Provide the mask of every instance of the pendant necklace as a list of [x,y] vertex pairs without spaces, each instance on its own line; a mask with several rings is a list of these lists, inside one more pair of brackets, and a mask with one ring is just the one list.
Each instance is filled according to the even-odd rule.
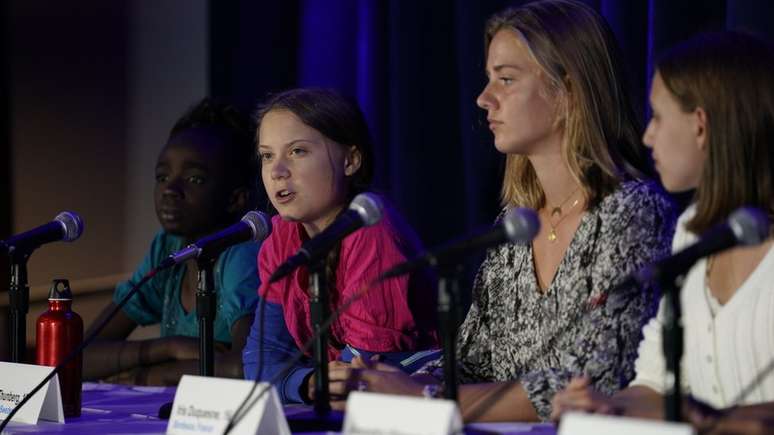
[[[551,228],[548,236],[548,240],[553,243],[555,243],[557,239],[556,227],[569,215],[567,213],[580,203],[580,198],[576,198],[564,211],[562,207],[579,191],[579,186],[563,201],[557,206],[552,206],[548,221]],[[558,215],[558,218],[555,222],[554,220]]]

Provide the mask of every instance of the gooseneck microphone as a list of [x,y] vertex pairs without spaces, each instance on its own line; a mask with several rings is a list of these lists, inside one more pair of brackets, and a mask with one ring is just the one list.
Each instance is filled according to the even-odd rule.
[[59,240],[70,242],[79,238],[83,232],[84,226],[83,221],[79,215],[70,211],[63,211],[56,216],[53,221],[30,230],[14,236],[4,241],[0,241],[0,245],[8,254],[12,254],[21,252],[30,253],[41,245]]
[[174,266],[193,258],[213,258],[229,247],[249,240],[260,241],[266,238],[271,231],[271,220],[265,213],[257,211],[250,211],[242,217],[240,221],[217,233],[205,237],[172,254],[160,263],[159,270]]
[[271,276],[269,282],[273,283],[287,276],[297,268],[308,264],[324,255],[339,241],[348,235],[362,227],[374,225],[381,220],[383,207],[382,200],[374,193],[361,193],[354,198],[346,211],[341,214],[323,231],[303,244],[297,253],[287,259]]
[[754,245],[762,243],[770,235],[770,223],[767,215],[759,209],[751,207],[742,207],[731,213],[726,221],[713,227],[703,234],[697,242],[674,254],[643,268],[629,276],[617,289],[629,287],[636,285],[641,287],[656,283],[672,283],[680,276],[686,273],[699,259],[739,245]]
[[83,232],[84,226],[81,217],[76,213],[69,211],[63,211],[56,216],[53,221],[17,235],[0,242],[0,251],[4,251],[10,257],[10,281],[8,289],[9,298],[10,354],[12,362],[21,362],[25,360],[26,344],[26,316],[29,310],[29,292],[27,270],[27,262],[34,250],[44,244],[61,240],[69,242],[78,239]]
[[529,243],[537,234],[540,228],[540,224],[537,214],[530,208],[512,208],[506,212],[502,219],[492,227],[488,229],[461,240],[451,242],[433,251],[425,253],[403,263],[397,265],[382,274],[378,279],[379,281],[408,273],[416,269],[431,266],[447,265],[459,261],[474,251],[502,244],[506,242],[515,243]]

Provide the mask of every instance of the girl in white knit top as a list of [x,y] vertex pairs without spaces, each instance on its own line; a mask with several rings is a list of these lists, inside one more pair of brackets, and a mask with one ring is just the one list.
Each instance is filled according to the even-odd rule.
[[[654,113],[642,140],[653,150],[653,158],[664,186],[672,193],[696,188],[694,203],[680,218],[673,245],[675,251],[694,243],[698,235],[725,219],[733,210],[744,205],[759,207],[771,215],[774,210],[774,48],[752,37],[732,32],[699,35],[675,47],[658,63],[649,99]],[[699,261],[686,276],[681,290],[685,351],[682,363],[683,391],[695,399],[687,402],[683,413],[701,432],[722,433],[769,433],[774,422],[774,373],[769,365],[774,364],[774,251],[771,236],[763,244],[752,247],[738,247]],[[554,419],[569,409],[662,419],[665,375],[661,330],[663,315],[662,310],[644,329],[636,367],[636,377],[629,387],[609,397],[590,388],[587,379],[579,376],[553,398]]]

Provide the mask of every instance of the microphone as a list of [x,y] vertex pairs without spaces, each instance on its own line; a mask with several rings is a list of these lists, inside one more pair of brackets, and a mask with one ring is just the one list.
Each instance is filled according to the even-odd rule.
[[306,241],[301,247],[297,253],[290,257],[274,271],[268,282],[273,283],[283,278],[302,265],[306,265],[324,255],[334,245],[343,238],[362,227],[374,225],[381,220],[383,207],[382,201],[375,193],[361,193],[354,198],[346,211],[339,215],[333,223],[316,236]]
[[164,269],[179,264],[192,258],[212,258],[231,246],[250,240],[258,242],[267,237],[271,231],[271,223],[269,218],[265,213],[257,211],[249,211],[240,221],[217,233],[205,237],[172,254],[160,263],[158,270]]
[[726,221],[713,227],[703,234],[698,241],[677,253],[649,265],[632,274],[616,288],[619,289],[635,285],[642,287],[652,283],[674,282],[677,278],[687,272],[699,259],[722,251],[738,245],[756,245],[762,243],[770,234],[770,223],[767,215],[759,209],[751,207],[742,207],[731,213]]
[[0,242],[0,244],[10,256],[15,252],[29,253],[44,244],[60,240],[70,242],[79,238],[83,232],[84,226],[82,218],[74,212],[68,211],[63,211],[56,216],[53,221],[33,229],[14,236],[6,240]]
[[493,227],[461,240],[454,241],[431,252],[427,252],[400,264],[383,273],[376,282],[408,273],[416,269],[431,266],[436,267],[454,262],[473,251],[499,245],[505,242],[518,243],[529,243],[537,234],[540,228],[540,224],[537,214],[531,208],[512,208],[506,212],[502,219]]

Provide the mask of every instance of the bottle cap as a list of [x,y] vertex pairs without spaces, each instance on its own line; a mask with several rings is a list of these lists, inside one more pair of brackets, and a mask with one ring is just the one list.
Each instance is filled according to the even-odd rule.
[[54,279],[50,290],[48,300],[71,300],[73,299],[71,290],[67,279]]

